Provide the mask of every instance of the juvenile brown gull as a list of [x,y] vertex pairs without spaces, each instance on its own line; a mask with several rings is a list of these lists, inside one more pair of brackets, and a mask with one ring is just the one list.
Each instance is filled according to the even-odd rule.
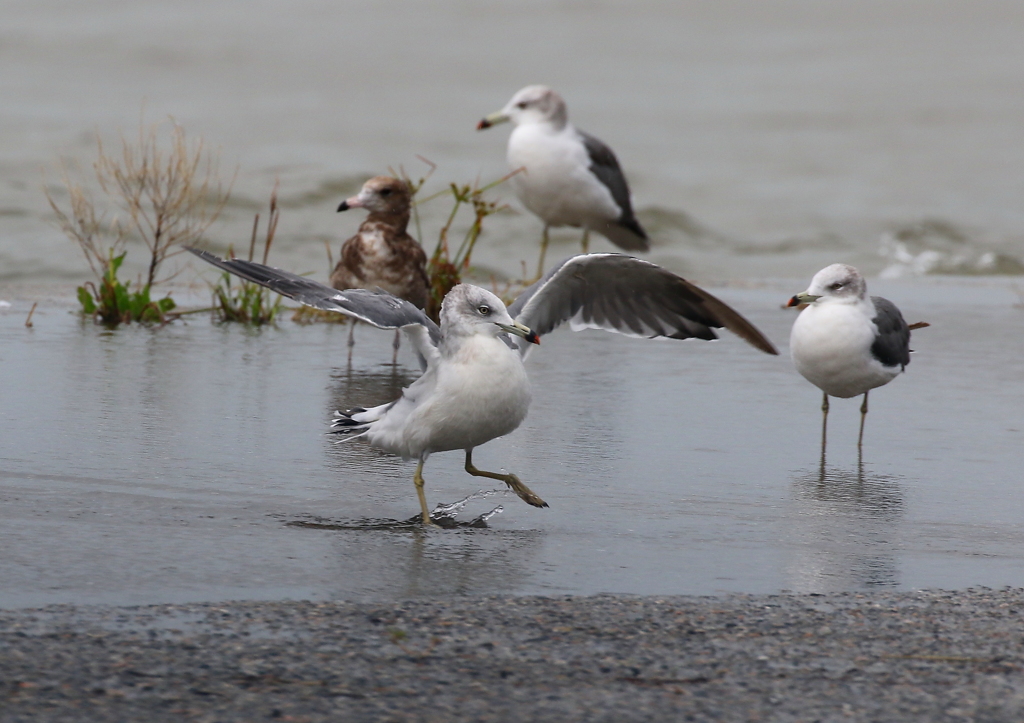
[[[421,309],[426,306],[429,284],[426,272],[427,257],[419,243],[406,232],[410,217],[411,195],[408,185],[402,180],[386,176],[378,176],[367,180],[357,195],[343,201],[338,207],[339,212],[354,208],[365,208],[370,212],[354,236],[345,241],[341,249],[340,258],[330,277],[330,286],[339,290],[360,288],[367,289],[381,288]],[[349,335],[349,348],[354,344],[354,320]],[[394,348],[397,356],[399,337],[396,332]]]
[[456,285],[443,299],[439,326],[413,305],[382,290],[335,290],[304,277],[244,260],[225,260],[192,248],[197,256],[223,269],[315,308],[338,311],[383,329],[403,329],[419,355],[424,373],[395,400],[369,409],[358,408],[338,413],[333,425],[337,433],[363,437],[374,447],[418,462],[414,476],[424,524],[432,524],[425,497],[422,470],[427,458],[434,452],[464,450],[467,473],[502,481],[527,503],[540,508],[548,505],[514,475],[479,470],[472,464],[472,449],[516,429],[525,417],[532,397],[524,362],[526,351],[545,333],[568,321],[573,329],[596,328],[645,338],[716,339],[714,328],[727,328],[765,353],[776,354],[775,348],[757,329],[727,305],[701,289],[653,264],[620,254],[579,255],[562,263],[544,278],[522,292],[508,309],[497,296],[485,289],[467,284]]
[[510,177],[512,188],[523,205],[545,223],[537,274],[539,278],[543,271],[549,227],[569,226],[584,228],[582,244],[584,253],[588,250],[588,235],[591,230],[601,234],[626,251],[648,251],[649,246],[647,234],[634,216],[627,182],[613,151],[600,140],[575,128],[568,120],[565,102],[557,92],[543,85],[531,85],[519,90],[502,110],[487,116],[477,124],[478,131],[510,120],[515,127],[508,140],[507,159],[511,169],[526,169]]

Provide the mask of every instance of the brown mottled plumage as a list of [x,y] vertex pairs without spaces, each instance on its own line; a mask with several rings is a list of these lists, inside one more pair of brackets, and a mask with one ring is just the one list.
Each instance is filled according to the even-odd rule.
[[419,243],[408,234],[406,229],[410,216],[411,195],[407,184],[401,180],[385,176],[378,176],[367,180],[359,194],[342,202],[337,211],[357,207],[366,208],[370,213],[360,226],[358,232],[342,245],[340,260],[331,274],[330,283],[332,287],[341,290],[352,288],[381,288],[422,308],[427,304],[428,281],[425,269],[427,258]]

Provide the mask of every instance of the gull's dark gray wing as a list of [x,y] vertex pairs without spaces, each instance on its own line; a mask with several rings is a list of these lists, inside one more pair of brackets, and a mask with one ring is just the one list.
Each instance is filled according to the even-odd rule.
[[404,329],[426,361],[436,355],[441,336],[438,326],[414,305],[383,290],[352,289],[340,291],[308,278],[258,263],[237,259],[223,259],[200,249],[188,248],[189,251],[205,261],[230,273],[268,288],[282,295],[314,308],[342,313],[383,329]]
[[710,340],[718,338],[713,328],[727,328],[758,349],[769,354],[778,353],[770,341],[736,311],[707,292],[655,264],[621,254],[588,254],[570,258],[549,272],[545,277],[522,292],[508,309],[511,316],[542,336],[568,320],[573,329],[596,328],[646,338],[664,337],[677,339],[696,338]]
[[609,189],[613,199],[622,212],[616,223],[633,235],[611,232],[607,234],[612,241],[626,250],[648,250],[647,234],[634,216],[628,185],[617,159],[612,150],[599,139],[577,129],[587,151],[590,161],[590,170],[599,181]]
[[871,296],[876,315],[873,320],[878,330],[878,334],[871,348],[872,356],[885,366],[900,366],[902,370],[910,361],[910,350],[909,345],[911,332],[900,311],[893,303],[881,297]]

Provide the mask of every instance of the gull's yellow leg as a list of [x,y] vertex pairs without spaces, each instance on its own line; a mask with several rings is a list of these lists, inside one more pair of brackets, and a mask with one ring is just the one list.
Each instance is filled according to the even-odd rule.
[[547,503],[534,493],[513,474],[502,474],[480,470],[472,464],[472,449],[466,449],[466,457],[465,470],[471,475],[498,480],[503,482],[522,499],[529,504],[536,507],[548,507]]
[[861,411],[861,419],[858,440],[858,449],[861,448],[862,444],[865,422],[868,409],[868,392],[865,392],[860,411]]
[[545,224],[542,234],[541,248],[536,277],[535,280],[539,280],[543,276],[545,259],[549,241],[549,227]]
[[436,524],[431,519],[426,501],[424,487],[424,480],[422,476],[422,470],[425,462],[421,459],[418,464],[414,474],[414,482],[421,506],[423,525],[432,525]]
[[585,228],[582,237],[581,242],[582,254],[589,254],[589,229]]

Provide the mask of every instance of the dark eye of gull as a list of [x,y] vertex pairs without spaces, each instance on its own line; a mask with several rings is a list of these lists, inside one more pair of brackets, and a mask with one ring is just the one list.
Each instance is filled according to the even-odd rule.
[[832,284],[829,288],[832,290],[838,290],[845,286],[845,282],[837,282]]
[[516,107],[520,109],[526,109],[528,105],[527,101],[522,101],[518,103],[517,102]]
[[490,314],[491,310],[489,306],[485,305],[481,305],[476,309],[481,315],[486,316]]
[[393,189],[387,188],[383,188],[379,193],[380,196],[385,197],[389,196],[391,194],[392,190]]

